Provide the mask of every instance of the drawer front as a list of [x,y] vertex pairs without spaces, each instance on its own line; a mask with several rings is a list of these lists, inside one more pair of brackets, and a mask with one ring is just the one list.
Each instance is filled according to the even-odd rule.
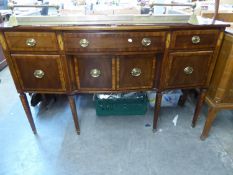
[[65,47],[67,51],[78,51],[85,52],[90,51],[94,52],[101,51],[152,51],[161,50],[164,48],[165,38],[165,32],[139,32],[109,33],[111,32],[105,33],[72,33],[66,32],[68,33],[64,33],[64,39]]
[[16,54],[11,56],[12,59],[18,76],[19,78],[22,89],[26,91],[52,91],[56,92],[57,91],[65,91],[65,86],[64,77],[61,64],[61,60],[60,56],[56,55],[24,55]]
[[51,32],[5,32],[5,34],[6,40],[10,50],[13,51],[56,51],[58,50],[58,46],[56,37],[55,33]]
[[112,88],[112,66],[113,58],[110,56],[90,55],[92,56],[79,56],[75,57],[75,68],[76,80],[78,88],[78,89],[85,90],[111,90]]
[[197,49],[208,48],[214,48],[216,44],[219,35],[219,31],[217,30],[192,30],[188,31],[178,31],[172,32],[171,48],[174,49],[192,49],[199,48]]
[[167,88],[180,87],[187,87],[204,86],[206,83],[210,66],[213,53],[212,51],[204,51],[202,52],[179,52],[171,53],[169,56],[169,62],[167,70],[166,69],[167,75],[166,86]]
[[127,89],[146,88],[153,88],[156,63],[155,55],[131,55],[129,56],[122,56],[118,57],[117,61],[118,79],[118,89]]

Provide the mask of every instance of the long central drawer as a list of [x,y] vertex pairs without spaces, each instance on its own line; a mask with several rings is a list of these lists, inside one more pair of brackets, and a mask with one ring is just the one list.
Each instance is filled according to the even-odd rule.
[[66,32],[63,34],[64,38],[65,47],[66,51],[76,52],[74,51],[85,52],[97,52],[102,51],[100,52],[111,51],[156,51],[161,50],[164,48],[165,44],[165,32],[108,32],[88,33]]

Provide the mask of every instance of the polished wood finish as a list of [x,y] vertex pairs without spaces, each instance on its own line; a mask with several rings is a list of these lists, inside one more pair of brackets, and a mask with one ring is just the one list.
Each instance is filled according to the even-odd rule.
[[74,96],[69,95],[68,98],[72,114],[76,130],[77,134],[80,135],[80,130],[78,118],[76,107],[75,98]]
[[[76,78],[78,89],[84,90],[87,89],[91,90],[89,89],[98,90],[96,89],[103,90],[112,90],[112,57],[110,56],[95,55],[93,56],[76,56],[76,61],[75,68]],[[101,72],[99,77],[92,77],[91,72],[92,69],[97,69]]]
[[233,35],[231,34],[225,34],[225,35],[221,51],[220,52],[219,57],[217,61],[216,66],[214,70],[213,76],[211,80],[210,87],[207,94],[206,101],[209,106],[209,109],[204,128],[201,135],[201,139],[203,140],[207,138],[213,121],[216,118],[217,112],[223,109],[233,109],[233,76]]
[[220,109],[216,108],[210,107],[208,111],[208,116],[207,116],[203,131],[202,130],[202,135],[200,137],[201,140],[205,140],[208,136],[208,134],[212,125],[212,124],[215,119],[217,115],[216,115],[219,110]]
[[155,102],[154,112],[153,127],[153,132],[156,132],[157,130],[157,125],[159,116],[160,108],[161,108],[162,94],[161,92],[157,92]]
[[[5,35],[7,43],[11,51],[56,51],[58,50],[58,46],[56,36],[54,32],[5,32]],[[35,46],[31,46],[31,47],[27,45],[27,40],[30,39],[34,39],[36,43],[35,42]]]
[[[212,56],[213,52],[211,51],[200,51],[196,52],[174,52],[170,54],[169,55],[169,61],[168,70],[167,70],[169,75],[167,76],[166,85],[167,88],[178,87],[184,87],[205,86],[206,84],[208,73],[212,59]],[[186,68],[189,67],[193,69],[193,72],[190,74],[185,73],[185,68]]]
[[[65,33],[64,34],[64,44],[65,42],[66,51],[81,52],[92,52],[105,51],[103,52],[110,51],[153,51],[162,50],[164,46],[165,40],[165,32],[142,32],[144,33],[138,32],[109,32],[87,33],[83,33],[67,32]],[[142,43],[143,38],[150,38],[151,42],[151,45],[147,46],[143,46]],[[85,48],[80,45],[80,43],[81,39],[86,39],[89,41],[89,45]]]
[[[123,25],[115,26],[104,25],[96,26],[95,25],[85,26],[19,26],[15,28],[1,28],[0,39],[6,57],[17,89],[19,93],[31,92],[50,93],[63,93],[68,95],[71,110],[77,133],[80,133],[74,95],[79,93],[118,92],[153,90],[157,91],[156,102],[154,112],[153,130],[156,131],[159,114],[162,95],[163,90],[182,88],[182,89],[197,88],[202,89],[201,94],[196,109],[193,121],[196,121],[202,105],[205,92],[209,85],[210,80],[221,43],[222,37],[221,33],[227,25],[219,23],[213,24],[205,24],[206,25],[174,24],[167,24],[161,25],[157,24],[140,26],[136,25],[127,26]],[[27,43],[25,42],[31,38],[35,39]],[[193,67],[187,69],[185,75],[184,70],[187,67]],[[192,41],[195,35],[194,44]]]
[[[219,31],[215,30],[192,30],[184,31],[180,30],[182,31],[177,31],[173,32],[171,42],[171,48],[174,49],[187,49],[185,48],[192,49],[204,49],[214,48],[218,39],[219,33]],[[200,38],[200,42],[198,43],[193,43],[192,41],[192,37],[194,37],[197,36]]]
[[21,101],[26,114],[28,120],[32,130],[34,134],[37,134],[37,132],[34,122],[31,112],[30,107],[28,103],[28,101],[25,93],[20,93],[20,94],[19,96]]
[[[22,90],[27,91],[37,90],[44,91],[63,91],[64,93],[65,89],[66,91],[63,72],[62,70],[60,56],[58,55],[31,55],[13,54],[15,55],[11,55],[11,57],[15,67],[15,69],[19,78],[21,87],[22,87]],[[44,76],[41,78],[36,78],[34,74],[35,70],[41,70],[44,72]]]
[[[156,59],[155,55],[131,55],[129,56],[119,56],[119,70],[118,74],[119,78],[119,89],[131,89],[148,88],[152,88],[153,86],[155,71],[154,65],[156,64]],[[136,69],[141,69],[141,74],[138,76],[133,76],[132,73],[133,69],[137,68]]]
[[0,24],[0,30],[9,31],[41,31],[45,32],[50,31],[62,31],[66,32],[70,31],[74,32],[85,32],[89,33],[94,31],[103,32],[110,31],[114,32],[118,32],[122,31],[123,32],[127,31],[134,32],[132,31],[138,32],[142,31],[142,30],[146,32],[151,31],[156,31],[187,30],[193,30],[212,29],[229,27],[230,25],[226,23],[224,23],[220,21],[206,20],[206,18],[203,18],[199,17],[198,20],[198,24],[196,25],[192,25],[189,23],[157,23],[156,22],[152,24],[124,24],[120,25],[104,24],[97,25],[90,23],[89,22],[89,25],[82,24],[84,25],[46,25],[42,26],[40,25],[34,26],[26,25],[22,25],[15,27],[11,27],[9,26],[5,23]]
[[201,89],[199,94],[197,103],[194,114],[192,122],[192,127],[195,127],[196,123],[200,113],[201,109],[202,106],[205,100],[206,94],[206,89]]
[[0,43],[5,57],[9,66],[9,69],[11,74],[14,81],[14,83],[18,92],[18,93],[22,93],[23,91],[21,89],[19,80],[17,76],[16,71],[14,68],[13,63],[11,59],[10,55],[5,39],[3,32],[1,32],[0,35]]

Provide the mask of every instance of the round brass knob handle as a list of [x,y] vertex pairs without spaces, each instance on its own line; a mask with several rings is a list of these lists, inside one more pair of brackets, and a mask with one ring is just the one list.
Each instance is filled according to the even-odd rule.
[[45,75],[44,71],[40,70],[35,70],[34,72],[34,76],[39,79],[43,78],[44,74]]
[[185,67],[184,69],[184,73],[188,75],[192,74],[194,70],[193,67],[187,66],[189,67]]
[[139,68],[133,68],[131,72],[131,75],[137,77],[141,75],[141,69]]
[[199,36],[193,36],[192,39],[191,39],[193,44],[197,44],[200,43],[201,40]]
[[96,78],[100,76],[101,75],[101,71],[100,70],[95,68],[96,69],[93,69],[90,71],[90,75],[94,78]]
[[150,38],[143,38],[142,41],[142,45],[146,47],[150,46],[151,44],[152,43]]
[[88,40],[84,38],[85,39],[81,39],[80,42],[80,46],[84,48],[87,47],[88,47],[89,43],[89,41]]
[[26,45],[29,47],[34,47],[36,44],[36,40],[34,38],[30,38],[26,40]]

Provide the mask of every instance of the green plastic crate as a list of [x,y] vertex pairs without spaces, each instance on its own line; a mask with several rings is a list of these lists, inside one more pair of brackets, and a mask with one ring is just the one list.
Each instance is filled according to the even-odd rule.
[[146,94],[144,93],[132,93],[130,94],[124,94],[119,97],[116,98],[114,95],[110,95],[109,97],[105,99],[101,99],[100,96],[101,95],[95,95],[96,113],[99,116],[118,115],[143,115],[146,113],[148,104],[148,99]]

